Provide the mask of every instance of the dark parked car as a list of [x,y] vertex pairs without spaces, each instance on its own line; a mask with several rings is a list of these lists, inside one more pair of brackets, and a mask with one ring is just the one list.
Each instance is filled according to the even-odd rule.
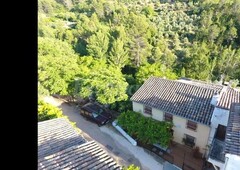
[[81,107],[81,109],[80,114],[87,118],[88,119],[98,124],[98,126],[101,126],[107,123],[112,119],[112,115],[99,105],[96,103],[88,103]]

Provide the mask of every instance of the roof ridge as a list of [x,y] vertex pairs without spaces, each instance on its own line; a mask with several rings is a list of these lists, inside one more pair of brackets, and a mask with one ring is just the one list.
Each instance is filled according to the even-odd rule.
[[[152,78],[160,79],[165,80],[171,82],[169,81],[174,82],[180,84],[182,84],[192,86],[199,87],[205,89],[214,90],[206,87],[204,87],[196,84],[192,84],[190,83],[191,79],[188,84],[188,82],[179,81],[179,79],[177,80],[172,80],[159,77],[153,76],[148,79],[146,80],[148,80]],[[211,83],[210,85],[215,86],[216,86],[222,87],[221,91],[223,88],[224,86],[223,85],[219,85]],[[205,85],[209,85],[209,84],[207,84]]]

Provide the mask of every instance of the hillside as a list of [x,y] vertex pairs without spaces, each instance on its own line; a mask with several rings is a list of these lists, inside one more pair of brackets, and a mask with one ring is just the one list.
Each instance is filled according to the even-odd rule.
[[226,81],[236,86],[240,80],[240,0],[213,1],[183,0],[168,1],[144,0],[38,0],[38,56],[39,94],[56,94],[94,98],[102,104],[110,104],[115,110],[122,111],[130,107],[129,98],[142,84],[148,77],[153,76],[165,77],[169,79],[176,79],[180,77],[186,77],[199,80],[222,83]]

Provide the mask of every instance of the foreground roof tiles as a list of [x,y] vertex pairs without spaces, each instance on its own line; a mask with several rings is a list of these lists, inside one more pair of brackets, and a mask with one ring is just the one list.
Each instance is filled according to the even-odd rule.
[[60,169],[58,170],[67,169],[92,169],[101,170],[99,169],[108,170],[117,170],[121,168],[109,155],[93,141],[88,142],[82,137],[78,133],[72,126],[65,118],[59,118],[40,122],[38,124],[38,170],[45,170]]
[[213,98],[214,93],[220,93],[222,86],[218,85],[203,83],[197,81],[188,83],[179,81],[169,80],[155,77],[151,77],[141,86],[131,98],[132,101],[153,107],[163,111],[183,117],[190,120],[198,122],[204,124],[209,125],[214,108],[211,104],[212,96]]
[[79,145],[72,146],[64,150],[45,157],[38,160],[38,168],[39,170],[44,169],[105,169],[103,170],[113,169],[115,170],[120,169],[120,166],[108,155],[93,141],[91,141],[83,144]]
[[85,139],[79,135],[79,134],[65,118],[56,118],[58,119],[53,119],[41,122],[38,123],[38,158],[44,157],[65,149],[74,145],[85,143]]
[[233,103],[231,106],[229,115],[228,124],[226,131],[226,137],[225,142],[226,140],[225,152],[228,153],[240,156],[240,103]]

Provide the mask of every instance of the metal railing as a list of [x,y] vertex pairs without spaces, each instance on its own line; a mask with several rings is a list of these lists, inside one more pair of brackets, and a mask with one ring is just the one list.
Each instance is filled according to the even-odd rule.
[[209,157],[212,159],[219,161],[223,163],[225,162],[225,151],[224,153],[225,147],[225,142],[215,138],[214,137],[210,151]]

